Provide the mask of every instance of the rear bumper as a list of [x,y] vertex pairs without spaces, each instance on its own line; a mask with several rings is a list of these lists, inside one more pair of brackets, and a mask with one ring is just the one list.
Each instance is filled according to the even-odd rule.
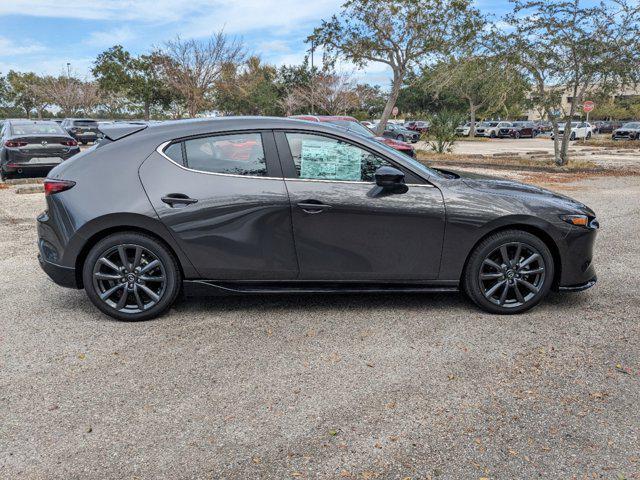
[[58,285],[69,288],[79,288],[76,278],[76,273],[74,268],[60,266],[44,260],[42,253],[38,254],[38,259],[41,267],[48,276]]

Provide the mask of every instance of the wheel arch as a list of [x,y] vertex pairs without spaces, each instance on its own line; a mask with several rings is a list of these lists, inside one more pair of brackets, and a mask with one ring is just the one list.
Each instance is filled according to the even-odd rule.
[[91,226],[85,227],[85,231],[83,237],[85,239],[79,247],[75,260],[75,270],[76,282],[79,288],[83,288],[82,271],[84,264],[90,250],[96,243],[110,235],[117,233],[132,232],[148,235],[163,244],[175,258],[183,278],[188,278],[199,277],[199,275],[189,260],[172,238],[164,226],[157,221],[144,217],[148,221],[143,222],[137,221],[123,221],[122,219],[117,223],[113,223],[111,219],[100,221],[98,226],[94,221]]
[[554,264],[554,274],[552,288],[557,290],[561,277],[561,256],[559,248],[556,242],[551,235],[540,226],[526,223],[511,223],[495,227],[484,233],[474,244],[467,254],[461,274],[460,279],[461,285],[464,278],[470,257],[480,243],[491,235],[502,231],[511,230],[520,230],[534,235],[544,242],[551,252]]

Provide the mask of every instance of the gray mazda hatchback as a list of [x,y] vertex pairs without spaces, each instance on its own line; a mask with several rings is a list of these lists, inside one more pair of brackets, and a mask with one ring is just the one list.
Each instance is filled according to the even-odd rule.
[[436,292],[462,290],[485,311],[504,314],[524,312],[539,303],[550,290],[574,291],[586,289],[597,281],[591,255],[599,224],[593,211],[577,201],[537,187],[495,178],[432,169],[379,142],[333,125],[279,118],[231,117],[216,119],[188,120],[149,125],[119,124],[104,128],[101,143],[53,168],[44,184],[48,209],[38,217],[39,257],[43,270],[60,286],[85,289],[90,300],[104,313],[121,320],[142,320],[156,317],[168,309],[184,287],[219,293]]

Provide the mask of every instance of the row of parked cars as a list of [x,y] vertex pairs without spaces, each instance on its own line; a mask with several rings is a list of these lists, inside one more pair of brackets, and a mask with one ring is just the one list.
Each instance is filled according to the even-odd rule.
[[[0,121],[0,134],[2,138],[0,149],[0,176],[2,180],[18,175],[42,174],[81,151],[78,144],[86,144],[100,141],[102,134],[100,128],[117,124],[129,125],[148,122],[97,121],[92,119],[68,118],[69,119],[44,121],[21,119],[9,119]],[[415,157],[415,149],[412,144],[419,140],[420,132],[395,124],[389,124],[381,136],[376,136],[371,129],[353,117],[347,116],[326,116],[307,115],[291,117],[303,120],[332,124],[375,140],[411,157]]]
[[[535,138],[541,134],[549,134],[553,140],[554,136],[551,122],[511,121],[486,121],[476,123],[475,137],[502,138]],[[612,122],[596,122],[592,123],[580,121],[570,122],[570,140],[589,139],[595,134],[602,133],[611,133],[614,140],[635,140],[640,139],[640,122],[630,122],[623,124]],[[471,123],[467,122],[456,129],[457,136],[470,136]],[[559,135],[563,135],[567,128],[565,123],[558,123]]]

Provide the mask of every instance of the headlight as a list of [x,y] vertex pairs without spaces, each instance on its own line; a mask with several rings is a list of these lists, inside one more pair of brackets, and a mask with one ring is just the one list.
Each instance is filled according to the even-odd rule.
[[577,214],[575,215],[561,215],[560,218],[564,221],[573,225],[588,228],[595,229],[599,228],[599,224],[596,218],[581,214]]

